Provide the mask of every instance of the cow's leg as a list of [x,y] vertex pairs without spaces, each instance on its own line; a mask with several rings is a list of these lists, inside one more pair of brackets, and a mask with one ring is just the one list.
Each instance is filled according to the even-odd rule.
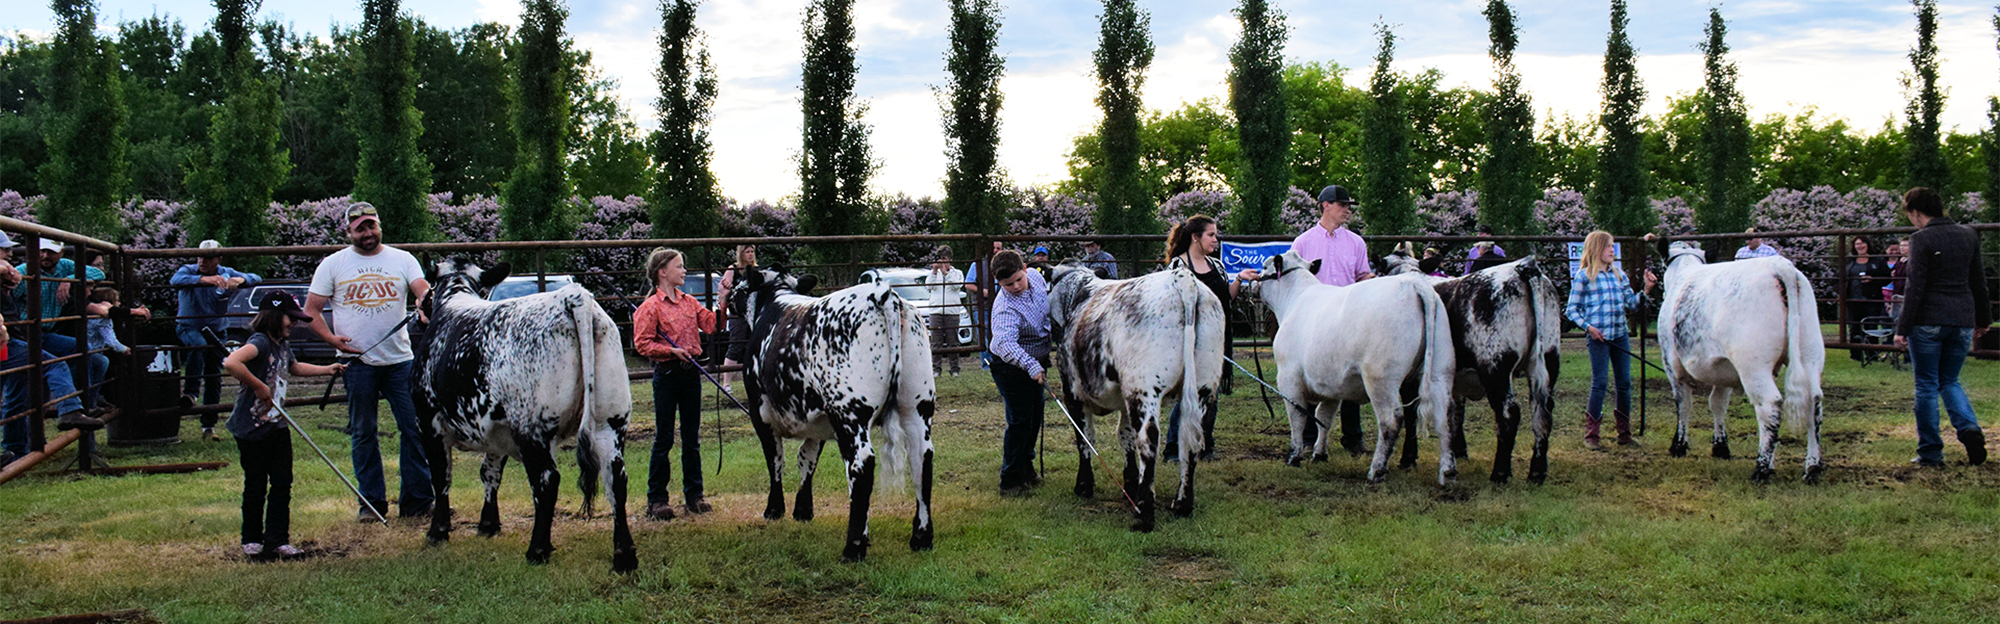
[[604,495],[611,510],[614,527],[612,568],[614,572],[629,572],[637,568],[636,550],[631,535],[626,512],[627,477],[623,456],[624,436],[623,431],[613,426],[603,426],[595,431],[586,431],[581,434],[592,438],[590,449],[594,454],[600,482],[604,484]]
[[1095,480],[1090,441],[1095,439],[1094,423],[1096,419],[1090,410],[1085,409],[1079,402],[1066,399],[1064,404],[1068,409],[1069,416],[1081,420],[1072,424],[1078,433],[1074,434],[1075,445],[1079,459],[1076,481],[1072,493],[1081,498],[1090,499],[1094,498]]
[[1745,396],[1754,406],[1759,426],[1759,440],[1757,465],[1752,474],[1752,481],[1766,484],[1774,473],[1774,458],[1781,417],[1781,395],[1773,378],[1767,374],[1743,379]]
[[[1447,408],[1447,418],[1450,424],[1448,430],[1451,435],[1451,451],[1454,457],[1462,460],[1469,457],[1464,434],[1464,414],[1466,402],[1453,395]],[[1492,393],[1488,392],[1489,398]]]
[[1689,426],[1692,412],[1695,389],[1690,381],[1670,377],[1670,385],[1676,409],[1677,418],[1675,432],[1669,451],[1672,457],[1686,457],[1689,446],[1690,431]]
[[[1503,372],[1499,384],[1486,383],[1487,398],[1496,420],[1496,445],[1492,469],[1489,479],[1492,483],[1503,484],[1509,481],[1513,473],[1513,455],[1521,419],[1520,407],[1511,382]],[[1457,446],[1464,446],[1462,427],[1454,427],[1454,439]],[[1454,416],[1462,418],[1462,410]]]
[[535,507],[535,519],[526,558],[530,564],[545,564],[552,554],[551,527],[559,491],[560,477],[556,469],[553,451],[548,442],[517,434],[514,438],[530,483]]
[[[1197,454],[1192,449],[1190,444],[1183,443],[1179,449],[1180,471],[1180,482],[1172,508],[1177,516],[1186,517],[1191,515],[1194,505],[1194,488],[1193,483]],[[1197,426],[1193,418],[1185,418],[1180,436],[1183,441],[1198,439],[1203,440],[1206,446],[1211,447],[1205,425]],[[1198,400],[1201,405],[1202,413],[1210,417],[1203,420],[1211,420],[1217,408],[1217,396],[1210,388],[1201,388],[1198,392]]]
[[807,439],[801,443],[797,460],[800,473],[800,483],[794,506],[793,517],[796,521],[810,522],[814,516],[813,483],[823,447],[824,441]]
[[451,481],[451,468],[452,456],[447,451],[442,435],[425,423],[422,433],[424,450],[427,457],[431,457],[432,479],[431,486],[434,503],[430,527],[426,533],[429,544],[438,544],[448,540],[451,529],[451,514],[449,500],[449,492]]
[[768,489],[767,506],[763,515],[767,520],[778,520],[784,516],[784,502],[782,496],[782,445],[772,428],[761,418],[751,418],[753,429],[758,437],[768,475]]
[[504,474],[504,467],[508,459],[504,454],[488,453],[482,459],[480,475],[484,491],[484,497],[477,534],[482,537],[492,537],[497,535],[503,530],[497,501]]
[[1340,410],[1345,409],[1345,402],[1339,401],[1320,402],[1314,412],[1314,442],[1312,458],[1314,462],[1323,462],[1328,460],[1334,422]]
[[915,475],[916,497],[916,510],[913,519],[910,547],[914,551],[930,550],[933,546],[934,532],[933,514],[930,501],[933,484],[933,450],[930,434],[930,428],[935,408],[934,394],[926,394],[917,401],[914,409],[904,407],[900,416],[901,437],[896,446],[907,457],[893,458],[888,461],[910,461],[910,474]]
[[1709,397],[1709,406],[1713,419],[1712,457],[1722,459],[1730,459],[1731,454],[1726,431],[1726,419],[1729,403],[1732,397],[1732,390],[1725,386],[1718,385],[1712,387]]
[[847,535],[841,559],[846,562],[858,562],[865,559],[869,545],[868,524],[868,512],[873,490],[876,465],[875,451],[870,440],[868,427],[873,411],[865,406],[857,406],[848,413],[835,416],[835,439],[847,467],[850,503]]
[[1530,401],[1533,405],[1534,413],[1531,427],[1535,436],[1535,440],[1528,478],[1533,483],[1540,484],[1545,482],[1547,476],[1549,439],[1553,426],[1554,404],[1553,389],[1560,369],[1559,356],[1556,352],[1548,352],[1544,358],[1544,369],[1548,375],[1548,381],[1539,389],[1531,388]]
[[[1368,383],[1371,402],[1370,409],[1374,413],[1378,427],[1378,438],[1367,475],[1368,480],[1372,483],[1379,483],[1385,478],[1389,453],[1393,448],[1399,432],[1398,404],[1396,387],[1382,382]],[[1446,457],[1441,457],[1441,461],[1449,461],[1449,449],[1441,446],[1440,451]],[[1449,433],[1439,432],[1440,437],[1448,443]]]
[[1307,425],[1313,420],[1316,409],[1314,405],[1299,405],[1288,400],[1286,403],[1290,427],[1291,445],[1285,463],[1289,466],[1297,467],[1301,464],[1309,449],[1307,440],[1308,436]]
[[1157,420],[1161,402],[1159,396],[1140,396],[1127,398],[1121,425],[1121,439],[1124,443],[1127,461],[1124,473],[1124,490],[1135,506],[1135,521],[1131,528],[1141,533],[1154,530],[1156,502],[1153,489],[1157,456]]
[[1418,411],[1416,404],[1418,385],[1414,383],[1405,383],[1402,389],[1399,416],[1403,429],[1402,451],[1398,464],[1398,468],[1413,468],[1416,464],[1418,455],[1415,420]]
[[1812,403],[1807,406],[1808,412],[1805,419],[1807,446],[1807,454],[1803,479],[1808,484],[1818,484],[1823,477],[1824,467],[1821,454],[1820,429],[1822,422],[1821,405],[1824,397],[1817,393],[1800,400],[1808,400]]

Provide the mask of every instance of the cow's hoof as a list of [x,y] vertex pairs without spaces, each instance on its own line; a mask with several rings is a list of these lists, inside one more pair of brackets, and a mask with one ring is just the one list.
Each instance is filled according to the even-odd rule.
[[1292,454],[1287,456],[1284,462],[1288,467],[1298,467],[1302,465],[1303,456],[1296,454]]
[[781,520],[784,516],[784,510],[782,506],[768,506],[762,516],[767,520]]
[[1171,510],[1176,516],[1184,518],[1191,516],[1194,506],[1194,504],[1191,498],[1178,498],[1171,504]]
[[1547,476],[1546,472],[1537,472],[1531,471],[1527,477],[1527,480],[1534,485],[1542,485],[1546,482]]
[[929,551],[933,549],[933,533],[930,531],[916,531],[912,536],[909,543],[911,551],[916,552]]
[[865,560],[867,555],[868,545],[865,541],[860,543],[850,543],[843,549],[842,558],[842,563],[857,563]]
[[621,549],[615,551],[612,563],[612,571],[618,573],[628,573],[637,569],[638,562],[635,550],[631,549]]
[[1684,457],[1688,454],[1689,446],[1686,441],[1678,439],[1671,443],[1669,450],[1670,455],[1677,458]]
[[1399,461],[1398,465],[1398,469],[1411,469],[1415,467],[1417,460],[1415,457],[1408,457]]
[[1312,458],[1313,463],[1326,463],[1329,459],[1329,455],[1326,453],[1315,453]]
[[1511,471],[1506,471],[1494,470],[1489,477],[1489,481],[1494,484],[1501,485],[1507,484],[1511,479]]
[[1817,485],[1821,483],[1823,479],[1825,470],[1823,465],[1815,465],[1807,467],[1803,479],[1804,483],[1811,485]]
[[1751,478],[1752,481],[1759,484],[1768,484],[1775,473],[1775,470],[1769,467],[1759,467],[1753,471]]
[[439,546],[449,541],[450,533],[449,529],[431,528],[426,534],[428,546]]
[[478,525],[477,532],[477,536],[485,538],[489,538],[497,536],[501,533],[501,525],[496,522],[490,524],[483,522]]
[[553,547],[531,547],[527,552],[525,556],[527,563],[534,565],[542,565],[548,563],[553,551]]
[[1372,484],[1379,484],[1385,481],[1386,474],[1385,470],[1371,468],[1367,475],[1368,482]]
[[1155,528],[1155,521],[1151,518],[1145,518],[1134,521],[1130,528],[1132,532],[1151,533]]
[[1728,443],[1724,441],[1715,443],[1712,447],[1711,456],[1718,459],[1730,459],[1732,456]]
[[793,516],[794,520],[800,522],[812,522],[814,515],[812,507],[800,507],[794,509]]
[[1467,451],[1463,449],[1453,449],[1453,458],[1461,460],[1467,459],[1469,455]]
[[1094,499],[1094,483],[1078,482],[1073,489],[1073,493],[1078,497],[1085,499]]

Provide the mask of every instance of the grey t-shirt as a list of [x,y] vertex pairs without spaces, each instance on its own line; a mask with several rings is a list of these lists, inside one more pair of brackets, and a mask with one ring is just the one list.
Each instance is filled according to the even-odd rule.
[[288,344],[275,341],[263,333],[255,333],[245,343],[258,348],[258,355],[245,363],[248,371],[270,387],[276,406],[263,405],[259,411],[253,405],[261,402],[246,388],[237,399],[234,410],[225,425],[235,438],[249,440],[261,440],[284,432],[286,425],[277,408],[282,407],[287,389],[287,380],[293,356]]

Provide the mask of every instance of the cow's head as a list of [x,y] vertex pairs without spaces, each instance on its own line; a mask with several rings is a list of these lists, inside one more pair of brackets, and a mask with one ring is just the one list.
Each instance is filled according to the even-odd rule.
[[810,274],[802,276],[793,275],[782,263],[742,270],[731,290],[727,304],[731,315],[755,324],[759,312],[779,297],[788,294],[809,294],[817,285],[818,277]]
[[1421,261],[1414,256],[1412,243],[1404,242],[1396,247],[1389,255],[1381,259],[1386,267],[1384,274],[1389,275],[1396,275],[1410,273],[1424,273],[1421,266]]
[[469,261],[459,258],[446,258],[437,262],[429,279],[432,287],[418,303],[426,317],[432,316],[437,303],[456,295],[467,294],[484,299],[490,291],[511,273],[511,265],[504,261],[489,268],[483,268]]
[[1322,261],[1317,259],[1308,263],[1294,251],[1288,251],[1282,254],[1271,256],[1266,259],[1258,279],[1264,281],[1281,279],[1288,274],[1299,271],[1305,271],[1315,276],[1321,267]]

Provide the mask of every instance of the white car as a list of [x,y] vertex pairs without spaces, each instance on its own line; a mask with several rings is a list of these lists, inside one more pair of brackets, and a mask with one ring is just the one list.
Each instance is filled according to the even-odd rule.
[[504,278],[501,283],[495,285],[488,295],[490,301],[500,301],[545,292],[555,291],[573,282],[573,277],[566,274],[552,274],[545,276],[545,280],[539,280],[536,274],[521,275],[517,274]]
[[[929,307],[929,292],[923,281],[930,275],[930,270],[914,268],[878,268],[863,272],[859,278],[858,283],[886,282],[894,292],[915,306],[927,316],[935,310]],[[975,343],[974,329],[966,308],[961,305],[958,312],[958,345],[970,345]],[[970,292],[960,301],[970,302]],[[963,286],[951,286],[962,290]]]

